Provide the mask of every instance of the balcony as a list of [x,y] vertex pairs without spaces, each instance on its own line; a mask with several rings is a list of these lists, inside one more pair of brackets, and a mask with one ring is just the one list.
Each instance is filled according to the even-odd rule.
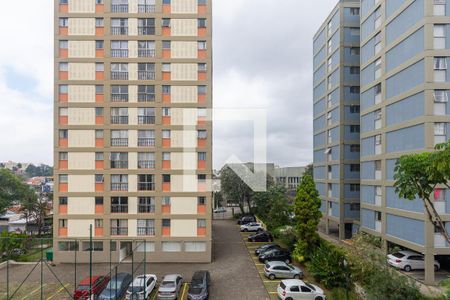
[[128,49],[111,49],[111,56],[117,58],[127,58],[129,53]]
[[147,161],[138,161],[138,168],[141,169],[154,169],[155,167],[155,162],[154,160],[151,160]]
[[111,94],[111,101],[114,102],[128,102],[129,98],[129,95],[127,94]]
[[138,102],[151,102],[155,101],[155,97],[156,99],[154,92],[153,94],[147,93],[138,93]]
[[138,183],[138,190],[141,191],[154,191],[155,189],[155,185],[154,183],[150,183],[146,182],[147,183]]
[[111,34],[114,35],[128,35],[128,27],[120,26],[112,26],[111,29]]
[[155,138],[138,138],[138,146],[146,147],[150,147],[151,145],[151,147],[155,146]]
[[138,27],[138,35],[155,35],[155,27],[153,26],[149,27],[151,26],[147,26],[143,27]]
[[112,71],[111,74],[111,79],[114,80],[128,80],[128,72],[118,71]]
[[155,72],[153,71],[138,71],[138,79],[141,80],[154,80],[155,78]]
[[111,213],[128,213],[128,205],[118,204],[117,205],[113,204],[111,206]]
[[111,161],[111,168],[114,169],[127,169],[128,167],[128,161]]
[[142,125],[143,124],[155,124],[155,116],[138,116],[138,124]]
[[111,146],[119,147],[123,147],[128,146],[128,138],[111,138]]
[[111,235],[125,236],[128,235],[128,228],[126,227],[111,227]]
[[141,213],[154,213],[155,211],[155,205],[138,205],[138,212]]
[[128,183],[111,183],[111,190],[114,191],[128,191]]
[[156,55],[156,50],[154,49],[138,49],[138,57],[155,57]]
[[137,235],[140,236],[154,236],[155,234],[155,228],[149,227],[138,227],[137,230]]
[[111,7],[111,12],[116,13],[127,13],[128,11],[128,4],[112,4]]
[[138,7],[138,12],[141,13],[152,13],[156,12],[156,5],[151,5],[139,4]]
[[128,124],[128,116],[111,116],[111,124]]

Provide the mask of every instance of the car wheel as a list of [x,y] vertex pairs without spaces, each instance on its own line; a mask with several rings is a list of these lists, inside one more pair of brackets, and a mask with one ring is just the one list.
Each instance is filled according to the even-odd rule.
[[248,232],[248,229],[243,229],[243,232]]
[[404,267],[404,271],[409,272],[412,270],[411,266],[407,265]]
[[270,274],[269,277],[270,280],[274,280],[276,277],[274,274]]
[[285,262],[287,264],[289,264],[290,263],[290,259],[286,259]]
[[296,276],[295,274],[293,278],[296,279],[300,279],[300,275],[298,274],[296,274]]
[[320,296],[319,296],[314,299],[316,300],[322,300],[324,299]]
[[440,268],[436,265],[434,265],[434,271],[438,271],[439,269]]
[[292,298],[288,297],[289,298],[285,298],[285,300],[294,300]]

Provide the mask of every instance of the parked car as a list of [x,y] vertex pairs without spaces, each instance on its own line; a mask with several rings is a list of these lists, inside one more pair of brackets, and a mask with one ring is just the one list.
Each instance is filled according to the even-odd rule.
[[273,261],[265,263],[264,272],[265,276],[271,280],[273,280],[277,278],[289,278],[299,279],[303,278],[303,272],[297,267],[286,263],[282,261]]
[[282,280],[279,284],[277,290],[278,297],[282,300],[325,300],[326,298],[324,293],[322,289],[315,285],[310,284],[298,279],[289,279],[287,280]]
[[255,249],[255,255],[259,256],[261,254],[267,251],[269,251],[273,249],[280,249],[282,248],[278,245],[274,244],[267,244],[262,246],[261,246]]
[[255,232],[262,231],[264,230],[261,224],[261,223],[252,222],[244,225],[241,225],[240,228],[241,232]]
[[260,232],[254,235],[249,236],[248,239],[249,242],[271,242],[273,241],[273,237],[271,233],[266,231],[262,231],[264,232]]
[[227,211],[226,208],[222,207],[219,207],[215,209],[214,212],[215,213],[225,213]]
[[129,285],[133,280],[132,276],[127,273],[118,273],[113,276],[106,287],[101,293],[98,298],[100,300],[117,300],[122,299],[125,295]]
[[173,274],[171,275],[166,275],[163,279],[158,290],[157,299],[164,300],[173,300],[177,299],[183,283],[183,280],[180,274]]
[[270,261],[283,261],[287,263],[291,263],[292,259],[289,251],[282,249],[272,249],[272,250],[265,252],[259,256],[259,261],[264,263]]
[[256,220],[255,216],[251,215],[246,215],[242,217],[240,218],[242,219],[238,220],[237,224],[242,225],[244,225],[252,222],[256,222]]
[[191,280],[190,286],[188,292],[187,299],[190,300],[203,300],[208,299],[209,295],[210,278],[210,274],[209,271],[198,271],[196,272],[195,272]]
[[156,286],[157,280],[157,276],[152,274],[141,275],[137,276],[129,286],[126,293],[126,300],[144,300],[148,298]]
[[[104,289],[107,284],[109,283],[110,279],[108,276],[94,276],[91,278],[87,277],[80,281],[79,285],[75,290],[72,297],[76,300],[81,299],[85,300],[86,299],[90,299],[92,294],[96,299]],[[91,282],[92,284],[92,291],[91,288]]]
[[[424,259],[423,255],[412,251],[408,251],[399,251],[396,253],[387,255],[387,260],[390,265],[396,268],[402,269],[407,272],[416,269],[425,269]],[[434,263],[434,270],[436,271],[440,269],[440,263],[435,260]]]

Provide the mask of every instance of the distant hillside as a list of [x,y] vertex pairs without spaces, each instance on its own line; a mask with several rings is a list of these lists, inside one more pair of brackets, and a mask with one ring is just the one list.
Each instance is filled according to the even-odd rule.
[[21,175],[27,178],[29,178],[39,176],[53,176],[53,167],[43,164],[35,165],[31,163],[17,163],[9,161],[10,162],[4,162],[0,163],[0,168],[5,168],[10,170],[19,175]]

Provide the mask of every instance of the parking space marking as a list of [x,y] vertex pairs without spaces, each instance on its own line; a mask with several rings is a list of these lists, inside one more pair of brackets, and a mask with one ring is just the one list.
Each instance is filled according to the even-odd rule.
[[48,284],[43,284],[42,287],[39,287],[32,291],[26,296],[21,299],[24,300],[31,296],[33,294],[37,292],[42,288],[43,288]]
[[53,298],[59,294],[60,292],[61,294],[61,291],[69,286],[69,284],[65,284],[65,285],[61,287],[61,288],[56,291],[57,292],[46,299],[49,300]]
[[188,283],[184,283],[184,285],[182,286],[184,286],[182,295],[181,299],[183,300],[186,298],[184,297],[186,292],[186,290],[187,286],[188,288]]

